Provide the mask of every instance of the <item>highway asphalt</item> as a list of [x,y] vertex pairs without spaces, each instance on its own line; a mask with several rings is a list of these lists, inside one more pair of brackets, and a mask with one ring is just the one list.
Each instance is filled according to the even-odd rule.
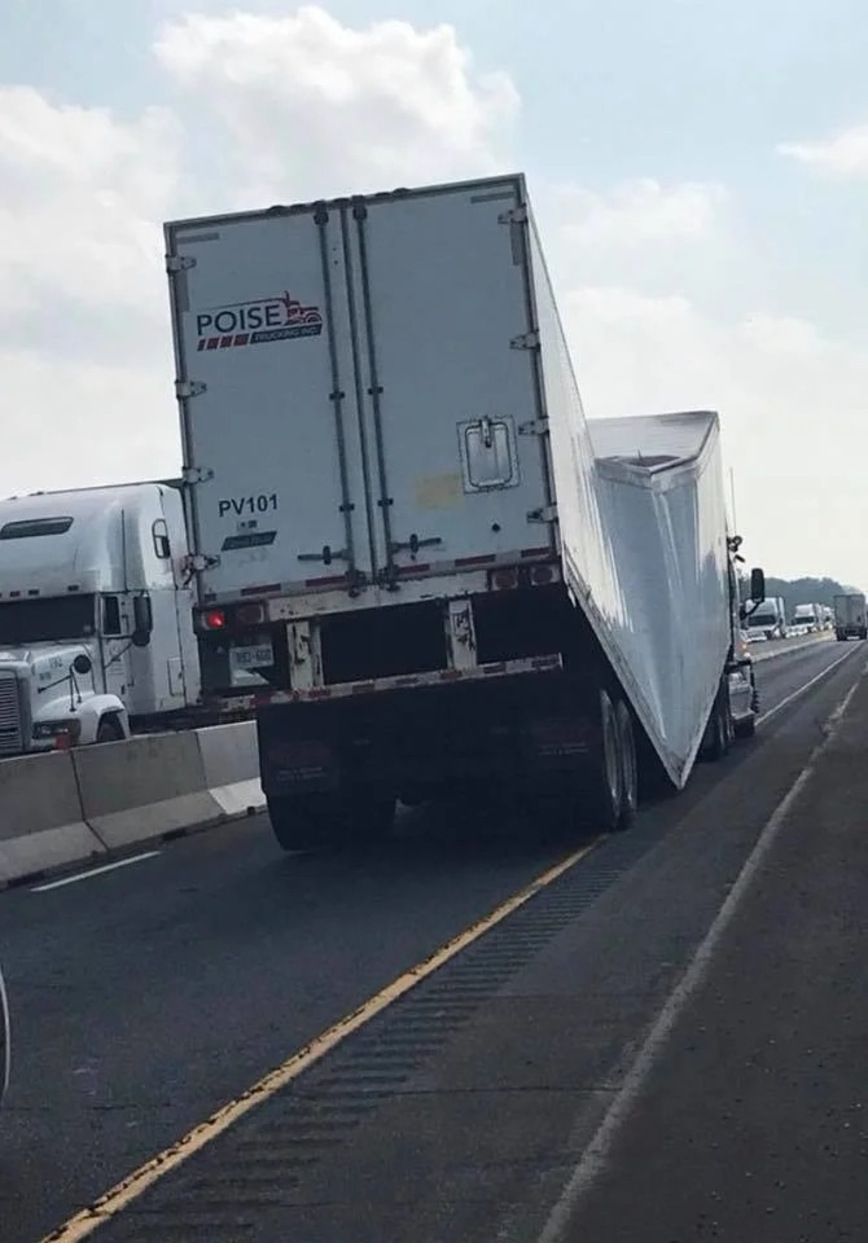
[[[766,718],[754,743],[741,744],[724,763],[700,767],[686,792],[643,809],[631,833],[605,841],[519,911],[355,1035],[315,1068],[159,1184],[94,1236],[98,1241],[171,1240],[418,1240],[535,1239],[635,1046],[707,929],[767,819],[823,736],[824,720],[864,665],[864,646],[821,643],[762,664],[757,674]],[[0,945],[15,1024],[13,1081],[0,1124],[0,1242],[33,1243],[351,1011],[557,862],[566,851],[515,818],[442,808],[408,814],[396,839],[373,853],[324,857],[282,856],[262,817],[182,840],[110,872],[0,895]]]

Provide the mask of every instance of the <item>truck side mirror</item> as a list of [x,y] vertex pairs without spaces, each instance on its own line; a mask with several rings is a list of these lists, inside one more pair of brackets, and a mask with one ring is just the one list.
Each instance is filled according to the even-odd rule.
[[84,653],[80,653],[73,658],[72,667],[75,673],[82,676],[89,674],[92,669],[92,662],[88,656]]
[[148,595],[135,596],[133,603],[134,625],[131,642],[136,648],[144,648],[149,645],[153,628],[152,602]]
[[757,603],[761,603],[765,600],[766,584],[763,570],[759,568],[755,568],[751,571],[750,586],[750,597],[753,602]]

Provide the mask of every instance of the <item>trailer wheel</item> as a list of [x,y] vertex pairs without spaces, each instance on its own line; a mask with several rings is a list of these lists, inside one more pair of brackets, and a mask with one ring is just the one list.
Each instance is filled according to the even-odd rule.
[[627,829],[635,818],[638,804],[638,765],[637,750],[630,710],[623,700],[619,700],[616,711],[621,773],[621,807],[618,828],[622,830]]
[[701,756],[705,761],[715,762],[725,757],[729,752],[734,732],[730,709],[728,691],[725,683],[721,683],[718,695],[715,700],[702,748]]
[[595,828],[611,833],[617,831],[621,823],[623,807],[623,767],[618,716],[606,689],[599,692],[599,742],[597,753],[585,778],[583,791],[585,806]]
[[387,836],[393,826],[396,809],[396,798],[377,797],[355,791],[338,796],[326,793],[297,796],[267,797],[267,806],[274,835],[282,848],[288,851],[308,851],[318,849],[332,849],[339,846],[369,844]]

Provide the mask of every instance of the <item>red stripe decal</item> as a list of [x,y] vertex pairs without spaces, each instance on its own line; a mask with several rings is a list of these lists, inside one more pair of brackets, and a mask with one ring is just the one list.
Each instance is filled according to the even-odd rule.
[[487,564],[493,563],[496,559],[496,554],[486,554],[456,559],[454,563],[457,566],[469,566]]

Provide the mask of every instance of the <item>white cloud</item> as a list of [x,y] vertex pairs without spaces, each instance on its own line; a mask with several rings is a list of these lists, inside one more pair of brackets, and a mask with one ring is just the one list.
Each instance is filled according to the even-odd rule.
[[653,244],[705,239],[714,231],[719,208],[725,198],[724,187],[714,184],[688,182],[666,186],[655,180],[646,178],[623,183],[606,196],[577,188],[564,192],[560,209],[566,222],[564,228],[569,241],[577,248],[588,249],[620,247],[643,248]]
[[458,42],[455,30],[449,24],[420,30],[403,21],[375,21],[362,30],[345,26],[319,7],[304,6],[294,16],[271,18],[239,13],[227,17],[191,16],[166,27],[155,49],[162,64],[181,85],[203,101],[220,118],[235,143],[236,163],[247,179],[242,195],[244,203],[283,201],[378,189],[467,175],[480,175],[497,166],[520,102],[510,79],[502,74],[476,75],[470,55]]
[[644,177],[617,184],[600,193],[580,186],[553,187],[542,198],[541,223],[550,242],[562,286],[621,286],[657,296],[665,292],[699,299],[726,282],[745,264],[744,249],[737,246],[729,221],[729,196],[722,184],[689,181],[667,183]]
[[176,186],[178,127],[164,110],[149,109],[137,120],[123,124],[105,110],[55,105],[31,87],[0,88],[0,301],[8,316],[59,298],[90,307],[110,305],[141,308],[153,302],[161,285],[159,221]]
[[868,176],[868,125],[856,125],[826,140],[782,143],[776,148],[779,154],[794,159],[820,173],[847,178],[862,178]]
[[0,457],[0,495],[56,486],[115,481],[141,472],[170,473],[178,470],[178,435],[175,422],[161,221],[177,186],[178,127],[163,110],[148,109],[137,119],[122,122],[108,110],[57,104],[30,87],[0,88],[0,373],[3,377],[2,424],[5,450]]
[[868,585],[868,570],[859,572],[864,560],[863,530],[868,526],[868,494],[860,464],[868,443],[864,429],[865,394],[868,390],[868,353],[828,340],[809,322],[751,312],[730,325],[702,314],[684,297],[647,297],[624,287],[575,288],[563,300],[564,317],[587,410],[591,416],[712,408],[721,414],[725,456],[735,470],[739,520],[748,559],[764,561],[769,572],[790,576],[817,572]]
[[126,359],[116,365],[83,357],[61,358],[48,351],[0,348],[0,373],[3,377],[2,426],[4,451],[0,459],[0,497],[42,490],[176,476],[180,469],[176,408],[173,397],[171,363],[168,349],[133,363]]

